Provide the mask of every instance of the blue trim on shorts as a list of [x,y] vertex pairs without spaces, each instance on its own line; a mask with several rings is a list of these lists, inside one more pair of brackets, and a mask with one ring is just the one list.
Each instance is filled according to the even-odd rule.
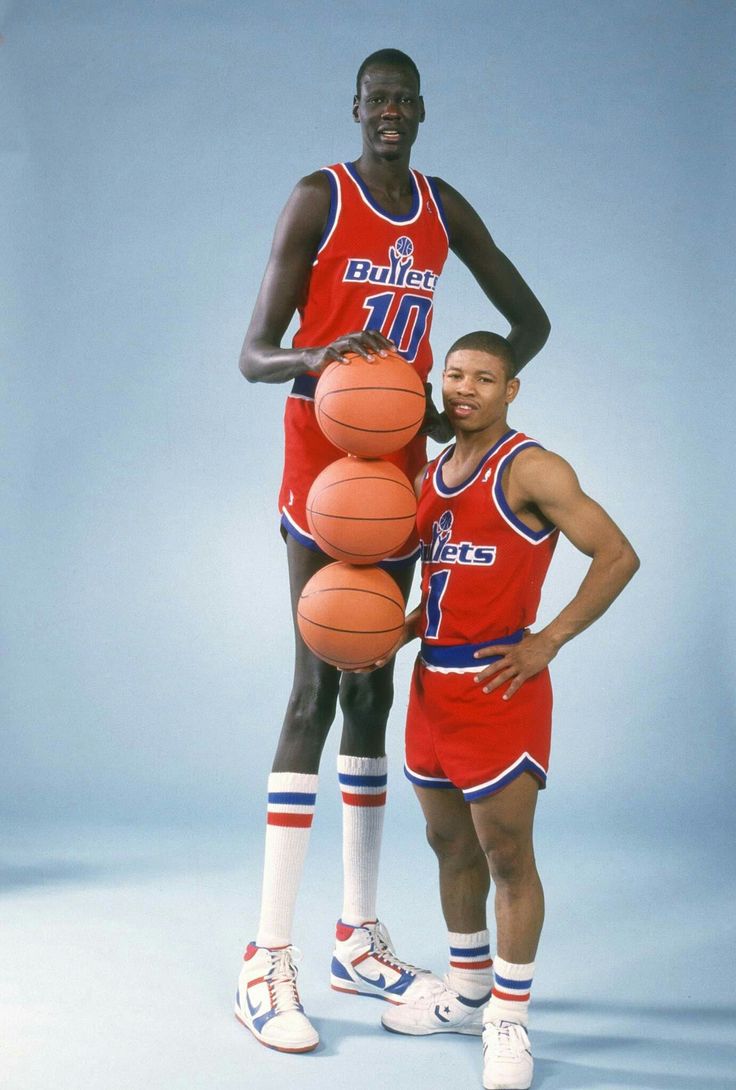
[[287,534],[304,546],[313,551],[319,552],[321,551],[314,540],[309,536],[300,531],[297,527],[288,517],[284,512],[283,512],[280,524],[283,533]]
[[[321,552],[328,556],[317,544],[313,538],[305,533],[283,512],[280,522],[282,533],[289,535],[302,545],[314,552]],[[389,558],[380,562],[378,566],[389,572],[397,569],[415,565],[419,558],[421,549],[419,543],[414,551],[401,557]]]
[[413,773],[404,763],[404,772],[405,776],[409,781],[417,786],[425,788],[450,789],[456,789],[455,785],[448,779],[444,778],[423,776]]
[[521,761],[510,769],[506,774],[491,783],[478,788],[471,788],[462,791],[465,802],[475,801],[496,793],[525,772],[529,772],[539,781],[541,790],[546,787],[547,774],[542,767],[527,756]]
[[456,669],[474,667],[481,669],[498,660],[502,656],[492,656],[479,659],[474,658],[475,652],[493,645],[511,645],[520,643],[524,635],[524,628],[509,635],[497,638],[489,638],[480,643],[470,644],[444,645],[436,645],[423,640],[421,644],[420,655],[423,662],[428,666],[443,669]]
[[289,396],[296,396],[301,398],[314,400],[317,382],[319,376],[306,373],[296,377],[293,381]]

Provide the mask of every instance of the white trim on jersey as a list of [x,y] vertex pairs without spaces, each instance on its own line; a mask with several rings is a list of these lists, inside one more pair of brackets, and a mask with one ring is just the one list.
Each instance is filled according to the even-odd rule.
[[[537,441],[527,437],[521,440],[501,458],[496,468],[495,477],[491,491],[494,505],[501,516],[510,528],[530,544],[536,546],[544,542],[556,532],[557,528],[553,525],[547,530],[536,531],[525,525],[508,506],[503,489],[503,475],[506,464],[522,450],[531,447],[542,448]],[[503,503],[499,502],[499,494]]]
[[415,187],[417,198],[417,210],[412,218],[395,218],[382,211],[375,201],[370,199],[360,182],[352,174],[345,164],[340,164],[344,167],[346,176],[355,187],[363,202],[375,215],[394,226],[401,228],[409,226],[417,221],[421,215],[424,207],[423,192],[414,170],[410,168],[410,172]]
[[446,222],[444,212],[439,202],[438,196],[435,192],[433,182],[437,179],[431,179],[427,176],[424,176],[427,186],[429,197],[437,213],[440,222],[448,242],[448,247],[450,242],[449,235],[448,226]]
[[341,215],[342,205],[342,196],[340,179],[337,173],[330,167],[321,168],[334,179],[336,192],[336,204],[333,222],[327,235],[322,242],[317,252],[313,265],[317,264],[319,259],[319,255],[325,248],[328,244],[336,228]]
[[453,444],[440,453],[431,476],[432,485],[436,494],[444,499],[450,499],[460,494],[475,483],[482,472],[486,467],[489,460],[494,456],[508,443],[513,441],[518,435],[517,430],[510,430],[482,457],[476,468],[464,482],[457,486],[450,487],[441,483],[441,468],[448,459],[449,455],[453,452],[455,444]]

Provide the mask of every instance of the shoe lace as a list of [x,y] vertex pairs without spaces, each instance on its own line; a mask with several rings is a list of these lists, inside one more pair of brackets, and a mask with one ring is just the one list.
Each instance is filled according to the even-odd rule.
[[297,986],[297,964],[302,958],[301,952],[296,947],[290,946],[279,950],[271,951],[272,959],[272,966],[265,978],[269,990],[272,1008],[280,1013],[289,1010],[302,1009]]
[[498,1023],[489,1023],[495,1032],[489,1041],[495,1058],[506,1060],[515,1060],[527,1048],[522,1027],[515,1022],[502,1021]]
[[432,975],[426,980],[420,980],[413,986],[412,997],[412,1005],[426,1009],[434,1006],[439,1002],[446,1002],[458,998],[459,993],[450,987],[446,978],[442,980]]
[[380,954],[382,958],[399,971],[409,972],[413,974],[423,974],[427,971],[399,958],[394,951],[391,938],[387,929],[379,920],[374,923],[364,925],[371,936],[375,954]]

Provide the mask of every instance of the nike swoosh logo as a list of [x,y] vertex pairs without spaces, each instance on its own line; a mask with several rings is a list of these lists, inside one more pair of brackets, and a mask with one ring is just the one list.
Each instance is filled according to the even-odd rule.
[[357,973],[358,976],[367,983],[381,989],[386,989],[386,981],[384,975],[380,973],[377,978],[373,979],[366,976],[358,972]]

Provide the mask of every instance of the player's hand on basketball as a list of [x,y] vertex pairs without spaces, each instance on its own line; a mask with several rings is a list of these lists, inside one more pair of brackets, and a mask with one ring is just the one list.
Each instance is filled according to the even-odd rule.
[[426,401],[425,417],[420,430],[421,434],[427,435],[437,443],[447,443],[453,438],[454,432],[448,417],[446,413],[439,410],[435,405],[432,399],[432,383],[425,383]]
[[475,658],[481,660],[488,657],[499,656],[497,660],[478,673],[474,679],[476,683],[483,685],[483,692],[489,693],[510,681],[503,695],[504,700],[510,699],[521,687],[525,682],[545,669],[556,653],[556,649],[543,633],[533,634],[527,630],[520,643],[512,645],[501,644],[484,647],[475,653]]
[[358,355],[370,362],[396,351],[396,346],[379,332],[375,330],[363,330],[358,332],[345,335],[337,339],[326,346],[313,350],[315,362],[309,364],[309,370],[320,371],[330,363],[336,361],[345,363],[349,362],[348,355],[353,354]]
[[384,666],[397,654],[400,649],[412,640],[418,637],[416,627],[420,612],[418,608],[407,616],[404,627],[395,645],[389,653],[372,665],[361,670],[352,671],[358,673],[371,672]]

